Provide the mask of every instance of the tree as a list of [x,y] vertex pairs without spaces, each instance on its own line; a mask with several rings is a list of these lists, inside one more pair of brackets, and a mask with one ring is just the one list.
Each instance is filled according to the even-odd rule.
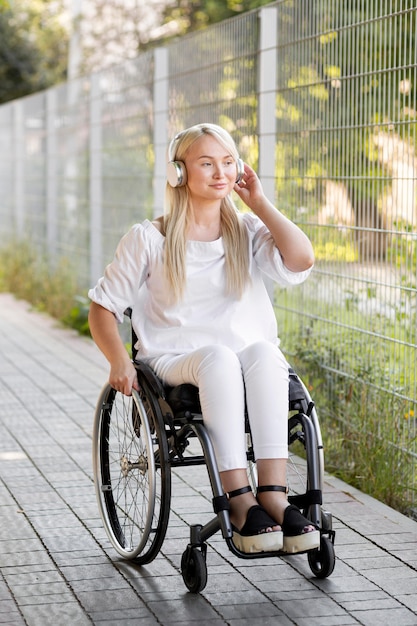
[[65,79],[66,75],[68,35],[64,27],[59,21],[62,14],[62,9],[59,0],[16,0],[8,4],[5,0],[1,0],[0,11],[0,102],[5,102],[46,88]]
[[175,20],[178,26],[178,34],[183,34],[203,28],[210,25],[259,7],[269,3],[269,0],[180,0],[174,5],[168,5],[165,11],[165,24]]
[[160,29],[163,19],[163,13],[168,0],[85,0],[79,7],[79,15],[73,18],[73,33],[78,37],[80,58],[78,72],[84,74],[90,73],[135,57],[151,45],[152,41],[161,37],[167,29]]
[[88,73],[99,70],[127,59],[136,57],[139,53],[156,45],[164,44],[172,38],[197,30],[266,4],[271,0],[204,0],[181,0],[177,2],[170,0],[85,0],[79,10],[79,17],[73,20],[73,32],[79,42],[80,63],[77,72]]

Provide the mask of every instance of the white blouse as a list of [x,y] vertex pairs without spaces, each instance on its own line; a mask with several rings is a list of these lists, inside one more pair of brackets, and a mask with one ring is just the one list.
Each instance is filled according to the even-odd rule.
[[286,268],[269,231],[258,217],[250,213],[243,213],[241,217],[248,231],[250,252],[250,281],[242,297],[238,299],[226,293],[224,248],[222,238],[211,242],[188,241],[186,253],[187,278],[184,296],[181,301],[171,304],[164,275],[163,260],[165,238],[149,220],[134,225],[120,241],[113,260],[107,267],[103,276],[89,292],[90,299],[112,312],[119,322],[123,322],[124,312],[128,307],[132,308],[132,325],[138,338],[136,346],[140,357],[153,357],[165,354],[182,354],[206,345],[221,344],[229,347],[236,352],[259,340],[268,340],[278,345],[276,318],[273,307],[262,279],[262,273],[283,286],[299,284],[307,278],[311,269],[301,272],[293,272]]

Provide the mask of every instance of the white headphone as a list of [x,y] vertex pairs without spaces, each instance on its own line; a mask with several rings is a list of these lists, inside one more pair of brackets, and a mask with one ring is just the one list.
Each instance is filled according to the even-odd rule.
[[[174,160],[177,142],[186,131],[180,131],[172,140],[169,145],[168,150],[167,179],[168,182],[171,187],[180,187],[185,185],[187,181],[187,173],[184,161]],[[237,172],[236,183],[239,183],[242,179],[244,175],[244,164],[242,159],[238,158],[236,162]]]

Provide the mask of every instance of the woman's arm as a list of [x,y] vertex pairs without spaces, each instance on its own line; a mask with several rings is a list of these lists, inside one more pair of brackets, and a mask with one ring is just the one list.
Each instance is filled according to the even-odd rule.
[[247,205],[263,222],[270,232],[287,268],[294,272],[301,272],[310,268],[314,263],[314,252],[310,240],[300,228],[280,212],[266,197],[259,179],[254,170],[245,163],[245,175],[243,181],[235,186],[235,191]]
[[96,344],[110,363],[110,367],[109,382],[112,387],[126,395],[131,395],[133,388],[138,390],[136,371],[119,334],[117,321],[114,315],[109,311],[93,301],[90,306],[89,317],[89,325],[92,336]]

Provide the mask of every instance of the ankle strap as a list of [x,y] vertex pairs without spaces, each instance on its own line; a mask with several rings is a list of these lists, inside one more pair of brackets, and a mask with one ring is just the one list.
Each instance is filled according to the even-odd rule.
[[286,486],[270,485],[266,485],[264,486],[258,486],[257,491],[258,493],[267,492],[273,491],[278,492],[288,493],[288,487]]
[[243,494],[252,491],[252,489],[248,484],[247,486],[234,490],[230,491],[228,494],[229,499]]

